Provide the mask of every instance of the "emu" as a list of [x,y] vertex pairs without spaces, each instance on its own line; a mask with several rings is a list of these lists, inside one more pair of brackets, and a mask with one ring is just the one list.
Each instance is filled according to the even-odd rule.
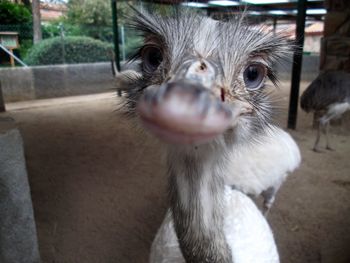
[[316,152],[320,152],[319,145],[322,130],[326,136],[326,149],[333,150],[330,145],[328,136],[330,121],[341,117],[346,111],[350,110],[350,73],[339,71],[323,72],[313,81],[303,93],[300,100],[302,109],[306,112],[317,112],[321,116],[318,121],[319,122],[317,134],[313,149]]
[[165,18],[160,15],[137,11],[130,25],[144,35],[144,42],[134,57],[135,61],[140,63],[140,72],[130,71],[117,73],[117,77],[124,85],[120,88],[127,92],[126,105],[130,116],[136,118],[144,129],[165,143],[168,173],[169,210],[152,246],[151,262],[188,262],[192,263],[207,262],[219,263],[266,262],[279,262],[277,251],[271,231],[264,217],[247,195],[263,195],[265,210],[270,208],[277,190],[290,172],[297,168],[300,162],[299,148],[289,134],[272,124],[272,108],[269,97],[264,88],[268,79],[276,84],[276,77],[270,65],[290,52],[289,40],[281,35],[274,35],[255,28],[251,29],[244,22],[242,17],[237,17],[230,21],[222,22],[195,14],[176,12],[173,16]]

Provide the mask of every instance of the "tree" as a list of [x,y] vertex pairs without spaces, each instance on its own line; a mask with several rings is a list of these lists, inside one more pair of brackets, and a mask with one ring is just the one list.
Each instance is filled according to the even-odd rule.
[[91,37],[105,41],[111,41],[113,35],[112,26],[112,22],[111,7],[110,0],[69,0],[68,4],[67,21],[69,24],[76,25],[80,25],[82,33]]
[[18,4],[23,4],[27,7],[29,8],[31,5],[31,4],[30,0],[15,0],[15,3]]
[[31,21],[31,13],[29,9],[27,8],[22,4],[18,4],[5,0],[0,0],[0,25],[14,25],[27,23]]
[[41,20],[40,7],[40,0],[32,0],[32,6],[33,24],[33,40],[34,44],[35,44],[41,41],[42,39]]

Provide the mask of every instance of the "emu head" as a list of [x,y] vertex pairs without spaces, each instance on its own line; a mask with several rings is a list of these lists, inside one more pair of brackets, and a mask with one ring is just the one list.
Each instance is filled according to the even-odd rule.
[[139,11],[130,24],[144,35],[144,41],[134,59],[140,62],[140,70],[137,74],[121,73],[120,77],[128,80],[128,103],[130,111],[138,116],[146,129],[164,141],[179,144],[200,144],[213,142],[253,138],[254,133],[261,131],[270,124],[271,108],[268,96],[264,90],[265,82],[269,79],[275,84],[276,79],[271,65],[290,51],[290,46],[286,37],[264,32],[263,28],[251,28],[243,22],[242,16],[238,17],[226,22],[216,21],[210,18],[188,13],[177,13],[173,16],[165,18],[160,16]]

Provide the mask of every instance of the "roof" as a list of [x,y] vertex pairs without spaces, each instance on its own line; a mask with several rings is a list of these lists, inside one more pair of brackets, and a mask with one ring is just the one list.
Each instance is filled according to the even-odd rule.
[[45,2],[41,2],[40,4],[40,8],[42,9],[58,11],[64,12],[68,10],[67,6],[66,5],[66,4],[49,3]]
[[[169,4],[180,4],[205,9],[212,13],[229,13],[242,11],[246,7],[248,11],[253,13],[258,16],[274,18],[279,18],[295,20],[297,13],[298,0],[225,0],[218,1],[220,0],[144,0],[152,3]],[[324,5],[325,0],[306,0],[307,13],[307,17],[310,17],[318,19],[322,19],[326,12]]]
[[[305,31],[305,36],[313,36],[317,35],[318,36],[322,36],[323,34],[324,23],[322,22],[313,22],[306,26]],[[293,23],[288,22],[290,23],[277,24],[276,27],[276,31],[279,32],[283,32],[283,34],[287,36],[291,39],[295,39],[296,25],[297,24]],[[265,31],[273,31],[273,25],[267,25],[269,26],[264,26]]]
[[2,31],[1,30],[0,35],[17,35],[20,33],[16,32],[4,31]]
[[64,15],[67,11],[67,6],[64,4],[57,4],[45,3],[41,3],[40,6],[41,19],[44,21],[48,21],[57,19]]
[[41,12],[41,19],[44,21],[48,21],[57,19],[64,15],[64,13],[60,11],[56,11],[50,10],[41,9],[40,14]]
[[308,35],[322,35],[324,30],[324,23],[322,22],[316,22],[314,23],[309,26],[305,28],[305,34]]

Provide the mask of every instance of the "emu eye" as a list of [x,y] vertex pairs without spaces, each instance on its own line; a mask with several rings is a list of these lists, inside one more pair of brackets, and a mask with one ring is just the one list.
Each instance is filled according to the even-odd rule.
[[161,50],[157,47],[153,46],[147,46],[143,48],[141,52],[142,62],[143,69],[148,72],[154,72],[162,62],[163,58]]
[[250,64],[245,70],[243,74],[244,80],[245,85],[248,90],[253,91],[258,89],[262,86],[266,73],[266,67],[261,64]]

